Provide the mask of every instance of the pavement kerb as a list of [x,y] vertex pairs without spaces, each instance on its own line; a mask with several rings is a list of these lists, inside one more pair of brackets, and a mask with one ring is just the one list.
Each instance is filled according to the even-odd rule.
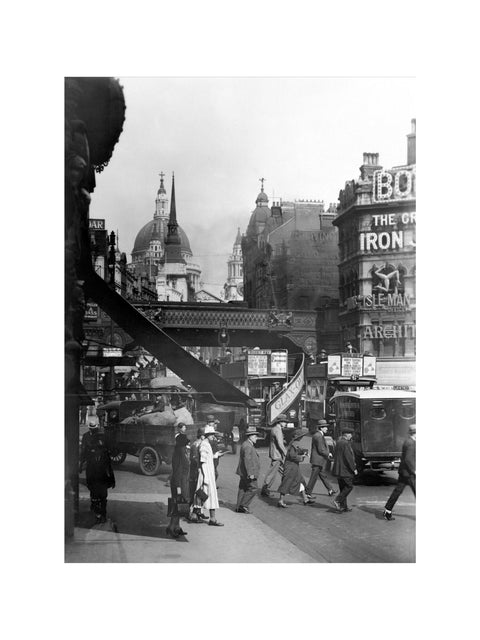
[[[259,563],[272,562],[304,563],[314,561],[312,557],[300,550],[253,515],[239,514],[227,508],[219,508],[216,515],[219,521],[224,523],[224,527],[212,527],[205,524],[192,524],[182,521],[182,526],[188,535],[177,540],[165,537],[165,527],[159,527],[159,537],[135,535],[120,532],[122,523],[118,522],[119,532],[112,531],[109,523],[91,528],[75,528],[73,539],[66,540],[65,551],[65,563],[113,563],[117,562],[140,563],[163,562],[171,563],[226,562],[231,563],[242,562]],[[135,501],[153,502],[166,507],[168,496],[148,494],[141,496],[129,494]],[[128,494],[119,494],[111,497],[117,500],[128,500]]]

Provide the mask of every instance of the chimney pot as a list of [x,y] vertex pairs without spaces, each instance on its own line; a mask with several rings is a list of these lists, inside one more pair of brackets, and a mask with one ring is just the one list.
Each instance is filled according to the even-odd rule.
[[412,130],[410,134],[407,134],[407,164],[411,165],[416,163],[416,120],[415,118],[411,120],[411,124]]

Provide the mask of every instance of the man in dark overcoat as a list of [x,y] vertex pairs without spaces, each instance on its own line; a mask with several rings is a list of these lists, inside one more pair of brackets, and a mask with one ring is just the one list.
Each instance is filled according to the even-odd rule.
[[409,425],[409,434],[403,443],[402,450],[401,460],[398,471],[398,481],[384,508],[383,517],[388,521],[396,519],[392,515],[393,507],[407,485],[411,487],[414,495],[416,495],[416,424]]
[[98,424],[91,422],[89,425],[89,432],[85,434],[82,440],[82,447],[79,472],[86,464],[86,483],[87,487],[90,491],[91,503],[91,509],[95,515],[97,523],[106,522],[108,488],[115,488],[115,479],[110,458],[105,441],[104,434],[99,431]]
[[236,472],[240,477],[238,494],[237,499],[236,512],[249,514],[249,505],[256,494],[258,487],[258,478],[260,470],[260,461],[258,453],[254,446],[259,434],[254,427],[248,427],[245,434],[246,438],[241,446],[238,466]]
[[311,495],[317,480],[319,477],[326,488],[330,497],[336,493],[327,478],[325,471],[327,463],[333,457],[329,450],[325,440],[325,436],[328,431],[328,424],[326,420],[321,419],[317,421],[316,430],[312,437],[311,447],[310,462],[312,468],[310,478],[307,485],[306,491],[307,495]]
[[340,492],[335,500],[333,500],[333,505],[338,512],[346,512],[351,511],[347,504],[347,497],[353,489],[353,480],[357,473],[351,441],[354,431],[354,429],[345,426],[342,430],[342,435],[337,440],[334,457],[333,470],[333,474],[337,477]]

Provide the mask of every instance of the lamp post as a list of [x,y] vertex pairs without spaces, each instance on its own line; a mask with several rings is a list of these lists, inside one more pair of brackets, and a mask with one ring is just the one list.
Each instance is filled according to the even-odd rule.
[[[109,279],[108,284],[115,292],[115,274],[116,258],[115,253],[116,237],[113,231],[109,235],[108,267],[109,273]],[[109,387],[112,394],[115,387],[115,371],[114,366],[110,366],[109,379]],[[110,345],[114,347],[114,340],[113,321],[110,317]]]

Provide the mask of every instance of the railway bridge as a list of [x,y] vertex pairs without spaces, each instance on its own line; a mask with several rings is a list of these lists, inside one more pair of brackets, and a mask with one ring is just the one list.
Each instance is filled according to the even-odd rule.
[[226,303],[193,303],[159,302],[147,304],[134,304],[135,308],[144,315],[160,329],[182,346],[227,346],[272,348],[301,349],[308,355],[315,355],[317,351],[317,312],[313,310],[298,310],[252,309],[242,305]]

